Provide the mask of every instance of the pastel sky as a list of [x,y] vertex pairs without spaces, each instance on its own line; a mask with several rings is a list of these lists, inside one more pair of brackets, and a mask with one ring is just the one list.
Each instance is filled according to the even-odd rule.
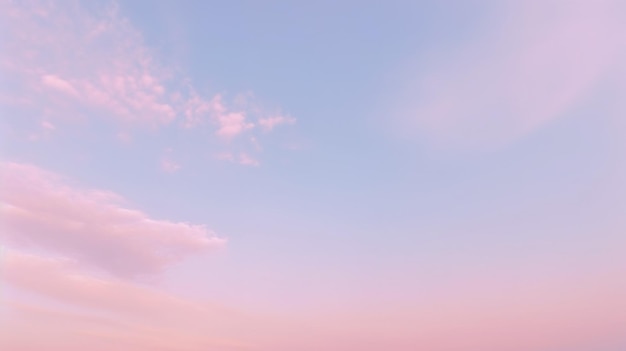
[[34,1],[0,0],[0,349],[4,351],[233,351],[626,351],[626,2],[617,0],[545,1],[152,1]]

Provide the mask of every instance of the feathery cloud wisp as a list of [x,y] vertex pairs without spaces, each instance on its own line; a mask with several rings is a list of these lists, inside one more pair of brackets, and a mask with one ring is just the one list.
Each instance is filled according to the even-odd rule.
[[516,13],[513,17],[500,15],[507,22],[494,24],[492,31],[482,37],[460,45],[453,49],[441,51],[431,63],[422,62],[414,84],[409,86],[399,102],[399,119],[404,132],[416,131],[423,138],[433,144],[445,148],[469,147],[487,148],[508,143],[552,122],[586,101],[596,87],[622,64],[624,40],[616,34],[624,31],[623,22],[616,17],[615,2],[605,1],[562,3],[556,2],[538,3],[530,2],[504,4],[507,12]]

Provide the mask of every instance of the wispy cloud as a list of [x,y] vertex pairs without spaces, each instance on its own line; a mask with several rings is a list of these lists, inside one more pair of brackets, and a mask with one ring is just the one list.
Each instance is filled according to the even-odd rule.
[[293,118],[288,116],[282,116],[278,115],[280,116],[275,116],[264,118],[259,119],[259,124],[265,131],[269,131],[273,130],[276,126],[283,125],[290,125],[295,123],[297,121]]
[[0,199],[2,206],[0,214],[4,229],[0,237],[13,245],[42,249],[82,260],[91,266],[119,276],[128,277],[159,273],[167,266],[187,256],[223,246],[226,242],[204,226],[154,219],[142,212],[128,207],[121,196],[105,191],[72,187],[59,175],[28,165],[9,163],[0,165],[0,180],[1,186]]
[[2,53],[2,71],[8,82],[7,89],[1,94],[25,98],[56,116],[66,113],[78,113],[82,107],[90,107],[99,112],[103,118],[114,118],[126,124],[161,125],[169,123],[176,117],[176,109],[166,85],[172,81],[172,76],[164,66],[158,64],[154,56],[144,44],[141,34],[125,19],[118,12],[116,6],[110,6],[98,16],[88,12],[75,3],[32,2],[27,4],[10,3],[2,18],[4,22],[6,45]]
[[244,114],[240,113],[229,113],[218,116],[218,122],[220,126],[216,133],[218,136],[226,138],[231,138],[240,134],[246,130],[253,128],[254,124],[246,122]]
[[[255,103],[239,104],[236,98],[231,102],[219,93],[201,95],[182,69],[165,64],[160,54],[146,45],[141,32],[113,5],[104,8],[96,6],[88,10],[75,3],[34,2],[30,3],[7,2],[0,16],[3,24],[5,42],[0,57],[0,72],[5,83],[0,87],[0,100],[4,105],[23,112],[19,117],[37,119],[45,116],[60,128],[70,120],[90,120],[95,118],[115,124],[127,134],[136,128],[182,128],[190,133],[195,129],[209,129],[217,140],[230,144],[243,134],[270,130],[279,124],[293,124],[294,118],[277,116],[272,117]],[[241,138],[236,141],[239,145],[247,145],[248,138]]]
[[168,148],[161,159],[161,164],[160,162],[161,168],[162,170],[168,173],[174,173],[180,170],[181,166],[178,162],[174,160],[173,154],[173,150],[170,148]]
[[419,135],[433,144],[443,147],[491,147],[515,140],[563,116],[585,102],[599,85],[616,72],[617,65],[623,65],[624,39],[615,33],[624,32],[624,24],[615,15],[619,2],[602,1],[584,2],[531,2],[508,2],[499,6],[501,21],[491,22],[490,30],[481,31],[482,36],[461,44],[452,49],[439,51],[431,62],[422,61],[417,77],[413,75],[414,82],[403,95],[399,109],[404,131],[417,131]]
[[240,164],[248,166],[258,166],[260,165],[259,161],[256,160],[251,157],[247,154],[242,152],[242,153],[239,154],[239,158],[238,160]]
[[56,129],[55,125],[48,121],[44,120],[43,120],[39,123],[39,127],[37,131],[33,131],[29,136],[29,140],[33,141],[37,141],[44,140],[48,138],[53,134]]
[[57,90],[64,93],[75,97],[78,96],[78,93],[72,84],[54,75],[46,74],[41,77],[41,81],[44,86]]

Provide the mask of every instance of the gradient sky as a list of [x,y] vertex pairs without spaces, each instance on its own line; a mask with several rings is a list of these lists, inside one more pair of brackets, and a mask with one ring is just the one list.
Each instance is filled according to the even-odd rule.
[[620,351],[626,348],[626,3],[620,1],[148,1],[0,1],[0,349],[8,351],[206,351],[248,350],[267,351]]

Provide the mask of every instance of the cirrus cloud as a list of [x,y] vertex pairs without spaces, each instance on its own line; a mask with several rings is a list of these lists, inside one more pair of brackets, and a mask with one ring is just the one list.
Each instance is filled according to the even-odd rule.
[[431,62],[424,62],[397,102],[397,113],[403,132],[415,132],[423,139],[436,146],[446,148],[488,148],[509,143],[549,124],[587,102],[596,88],[620,70],[625,52],[623,38],[616,34],[624,31],[623,22],[617,17],[619,2],[612,1],[574,2],[507,2],[500,5],[498,18],[506,22],[494,22],[482,35],[447,50],[438,51]]

